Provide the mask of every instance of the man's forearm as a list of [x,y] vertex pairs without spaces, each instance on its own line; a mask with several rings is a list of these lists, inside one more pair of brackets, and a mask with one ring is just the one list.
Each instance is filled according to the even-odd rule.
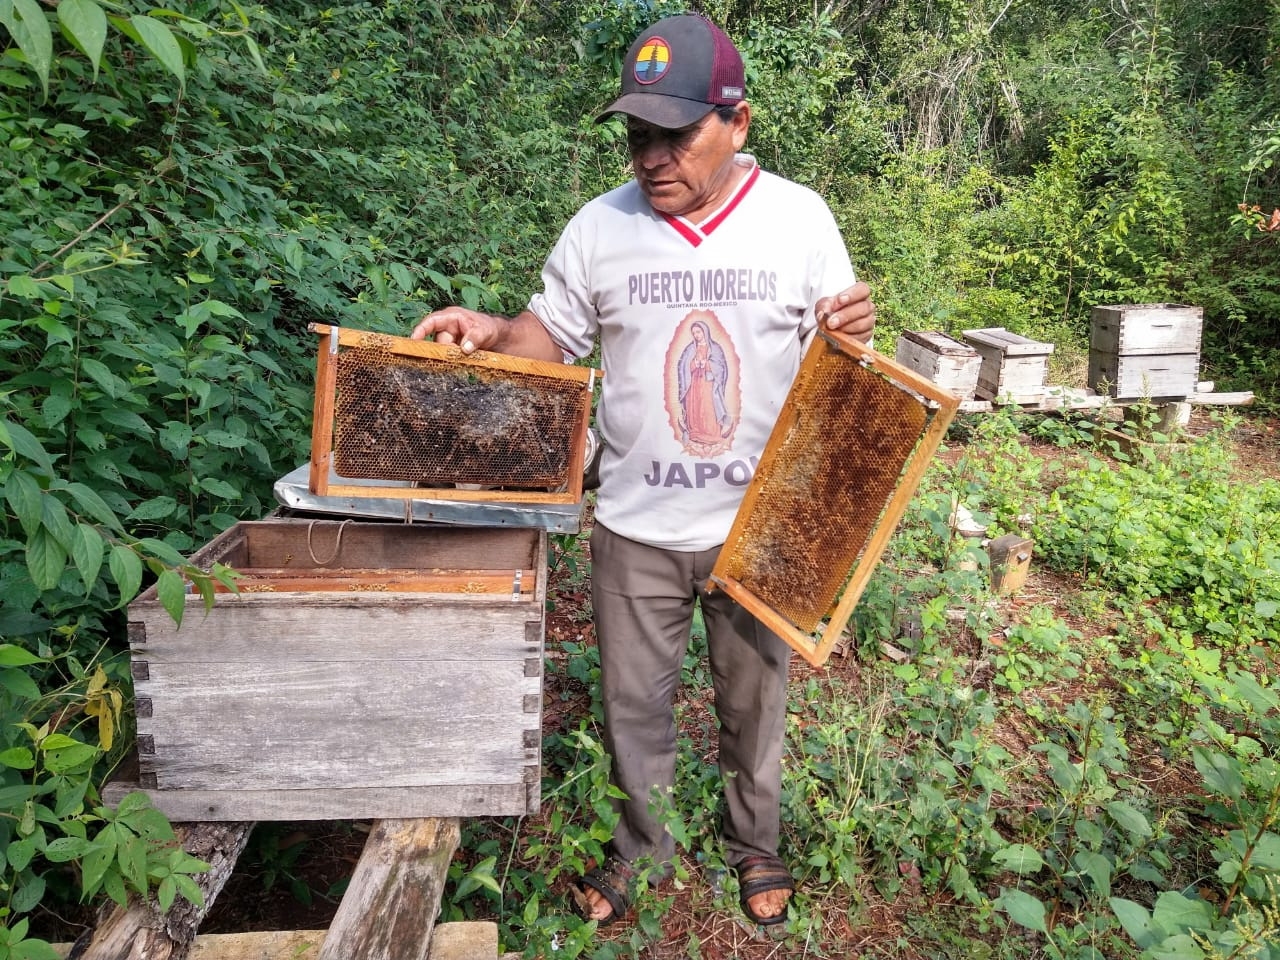
[[505,328],[499,333],[499,338],[492,348],[498,352],[553,362],[562,362],[564,358],[563,350],[558,346],[533,312],[527,310],[514,317],[507,320]]

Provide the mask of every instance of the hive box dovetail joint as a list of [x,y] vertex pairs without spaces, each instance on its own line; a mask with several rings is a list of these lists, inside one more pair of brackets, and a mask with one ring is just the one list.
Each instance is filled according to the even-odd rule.
[[1036,341],[1011,332],[1002,327],[964,330],[963,337],[982,356],[976,395],[979,399],[1020,404],[1040,403],[1045,393],[1048,373],[1048,359],[1055,349],[1053,344]]
[[974,348],[937,331],[907,331],[896,342],[895,361],[920,374],[964,401],[974,399],[977,388],[982,359]]
[[1199,358],[1203,321],[1203,308],[1181,304],[1156,303],[1095,306],[1091,312],[1091,332],[1088,380],[1094,391],[1120,399],[1180,399],[1195,394],[1199,376]]
[[520,815],[537,811],[540,797],[541,687],[546,575],[546,533],[535,529],[438,527],[376,522],[290,519],[238,523],[193,555],[192,562],[206,569],[217,561],[242,572],[239,595],[224,592],[207,614],[198,595],[188,594],[181,626],[176,628],[152,587],[129,605],[129,630],[137,706],[140,785],[172,820],[285,820]]

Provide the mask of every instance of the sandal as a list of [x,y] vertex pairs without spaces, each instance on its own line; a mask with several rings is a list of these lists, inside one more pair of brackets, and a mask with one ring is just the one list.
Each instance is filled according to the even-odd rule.
[[734,866],[739,878],[739,900],[741,909],[750,920],[761,926],[771,926],[786,922],[788,911],[787,907],[775,916],[763,917],[754,912],[748,904],[751,898],[765,892],[780,890],[794,892],[795,885],[789,871],[781,859],[775,856],[750,856]]
[[587,900],[588,889],[597,891],[610,906],[612,912],[606,917],[596,921],[599,927],[603,928],[624,917],[629,910],[635,871],[629,863],[618,856],[610,855],[602,864],[590,870],[569,887],[575,913],[584,920],[591,921],[591,907]]

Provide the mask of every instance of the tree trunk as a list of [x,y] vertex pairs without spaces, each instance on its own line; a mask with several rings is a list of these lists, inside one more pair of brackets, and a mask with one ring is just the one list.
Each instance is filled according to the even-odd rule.
[[204,896],[203,906],[197,906],[180,897],[176,898],[168,913],[161,913],[155,901],[131,897],[127,908],[116,906],[100,919],[87,942],[82,936],[73,947],[66,960],[186,960],[200,924],[228,879],[249,838],[253,822],[201,822],[174,825],[178,840],[188,853],[210,864],[210,871],[192,876]]

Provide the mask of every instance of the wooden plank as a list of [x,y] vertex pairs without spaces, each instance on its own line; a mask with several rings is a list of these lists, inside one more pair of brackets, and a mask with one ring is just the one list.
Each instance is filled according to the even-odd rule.
[[328,479],[333,460],[332,427],[336,389],[336,343],[321,343],[317,356],[317,369],[313,403],[312,443],[309,487],[312,493],[322,496],[327,494]]
[[[171,821],[240,821],[248,817],[285,821],[454,816],[517,816],[536,813],[539,807],[536,791],[531,798],[526,781],[498,784],[467,784],[375,789],[366,787],[342,789],[311,786],[306,789],[243,790],[231,788],[208,790],[184,789],[144,789],[157,809],[161,810]],[[135,782],[111,782],[103,788],[103,800],[115,805],[125,794],[142,788]]]
[[247,843],[253,824],[249,822],[210,823],[174,823],[177,838],[187,852],[210,864],[211,870],[192,876],[203,893],[203,904],[198,906],[182,898],[176,899],[168,913],[160,913],[155,900],[140,901],[132,896],[127,907],[115,907],[97,924],[89,941],[82,948],[70,950],[67,955],[72,960],[184,960],[189,955],[199,924],[212,906],[234,868],[235,862]]
[[[244,522],[235,527],[245,540],[244,566],[261,568],[308,566],[363,568],[410,568],[440,572],[449,569],[505,569],[534,566],[545,558],[539,552],[539,531],[527,529],[439,527],[356,521],[291,519]],[[196,563],[204,562],[200,552],[192,559]]]
[[943,356],[955,356],[963,358],[970,358],[976,355],[976,351],[971,347],[962,343],[939,331],[905,331],[900,335],[899,346],[904,341],[924,347],[931,353]]
[[[518,570],[496,575],[491,571],[464,573],[434,574],[417,572],[349,571],[329,576],[309,576],[300,571],[271,575],[256,571],[240,571],[245,574],[237,583],[239,593],[290,592],[460,593],[510,596],[514,593],[531,593],[535,581],[534,570]],[[215,585],[215,593],[234,593],[220,582]]]
[[430,960],[497,960],[499,944],[498,929],[496,923],[480,921],[456,921],[436,925],[432,934],[429,955]]
[[[1062,387],[1049,387],[1047,393],[1037,403],[1021,406],[1024,412],[1047,412],[1063,410],[1089,410],[1128,405],[1147,401],[1138,399],[1117,399]],[[1201,392],[1185,397],[1186,402],[1201,405],[1248,405],[1254,402],[1254,392],[1223,393]],[[1000,405],[987,400],[971,400],[960,403],[959,413],[991,413]]]
[[1149,304],[1094,306],[1091,311],[1091,350],[1109,354],[1127,355],[1199,354],[1204,315],[1202,308],[1180,304],[1157,303]]
[[352,666],[366,662],[428,660],[436,662],[524,661],[531,657],[541,658],[541,598],[516,602],[484,596],[457,595],[427,603],[416,597],[405,598],[291,594],[284,599],[267,594],[221,595],[208,617],[200,606],[190,604],[181,627],[176,627],[159,606],[130,605],[131,641],[135,659],[174,663],[239,665],[248,674],[260,663],[342,662]]
[[531,758],[525,731],[536,731],[537,716],[525,712],[525,697],[540,697],[539,677],[526,677],[523,661],[415,661],[257,662],[251,672],[242,664],[168,663],[153,658],[148,664],[148,679],[135,681],[139,695],[150,701],[152,716],[138,719],[140,765],[144,774],[155,773],[159,789],[269,789],[293,785],[378,788],[507,782]]
[[[189,960],[318,960],[327,930],[290,930],[198,935],[190,948]],[[497,924],[485,921],[457,921],[435,925],[431,936],[429,960],[499,960]],[[74,944],[52,944],[55,953],[61,958],[69,958]],[[503,958],[516,958],[517,954],[504,954]]]
[[1256,397],[1252,391],[1244,392],[1202,393],[1197,393],[1190,395],[1186,398],[1187,402],[1198,405],[1251,405]]
[[581,501],[581,472],[578,476],[578,488],[560,492],[550,492],[519,490],[473,490],[457,488],[387,486],[383,487],[372,484],[329,483],[323,495],[334,497],[355,497],[410,500],[422,499],[433,500],[449,500],[475,502],[572,504]]
[[319,960],[426,960],[452,857],[460,840],[459,820],[451,819],[381,820],[375,823],[322,947]]
[[[197,936],[190,948],[189,960],[317,960],[326,930],[295,930],[221,934],[202,934]],[[69,958],[73,944],[54,944],[53,948],[59,957]],[[449,925],[436,928],[438,932]]]
[[967,330],[963,331],[962,337],[977,349],[979,353],[997,351],[1005,357],[1030,356],[1046,356],[1054,353],[1054,344],[1036,341],[1011,332],[1002,327]]
[[464,354],[459,346],[376,333],[347,327],[335,328],[329,325],[312,323],[307,329],[323,338],[326,345],[333,330],[337,329],[338,344],[346,347],[383,349],[395,355],[448,361],[459,365],[502,370],[572,381],[583,384],[593,383],[603,378],[605,371],[571,364],[557,363],[495,352],[478,350],[471,354]]

